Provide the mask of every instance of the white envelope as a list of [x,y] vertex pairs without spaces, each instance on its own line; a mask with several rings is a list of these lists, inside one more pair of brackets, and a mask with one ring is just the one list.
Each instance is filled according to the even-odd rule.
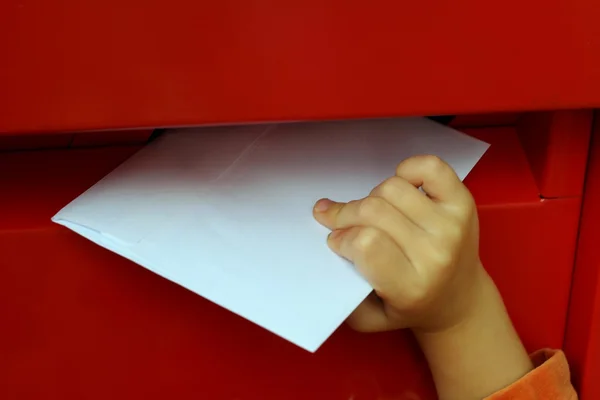
[[54,221],[105,247],[312,352],[322,344],[371,291],[370,285],[349,264],[332,253],[326,246],[327,231],[312,219],[312,207],[316,200],[324,196],[341,202],[365,197],[372,188],[394,173],[396,165],[403,159],[415,154],[434,154],[449,162],[461,178],[465,177],[489,146],[483,142],[423,118],[396,119],[222,127],[172,130],[145,147],[54,216]]

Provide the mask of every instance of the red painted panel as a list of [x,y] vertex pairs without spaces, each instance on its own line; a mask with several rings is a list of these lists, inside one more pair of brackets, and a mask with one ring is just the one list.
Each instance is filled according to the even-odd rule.
[[571,366],[575,382],[583,400],[600,398],[600,255],[598,243],[600,236],[597,231],[600,224],[600,123],[597,112],[593,134],[584,194],[580,230],[569,313],[568,326],[566,334],[566,350]]
[[[0,398],[39,399],[73,399],[188,398],[261,400],[284,399],[420,400],[434,398],[429,374],[415,343],[406,332],[372,335],[358,334],[343,327],[313,356],[293,345],[126,260],[115,255],[58,226],[48,225],[47,220],[58,208],[131,153],[132,148],[101,148],[14,154],[10,158],[0,157],[0,171],[11,170],[11,176],[0,173],[0,187],[12,197],[0,196],[0,209],[11,209],[14,218],[0,221],[0,313],[5,328],[0,331]],[[528,164],[513,128],[470,130],[493,145],[466,181],[479,205],[482,235],[482,259],[501,289],[513,319],[529,350],[562,345],[579,209],[578,198],[540,201]]]
[[0,2],[0,132],[64,131],[173,126],[223,122],[349,118],[375,116],[460,114],[479,112],[600,107],[600,29],[596,0],[507,0],[499,3],[474,0],[441,1],[345,0],[240,1],[148,0],[91,1],[69,0],[13,0]]
[[576,196],[581,198],[583,191],[584,179],[587,163],[593,112],[592,110],[573,110],[569,111],[563,111],[528,113],[522,115],[517,125],[520,139],[529,161],[538,186],[540,195],[545,198],[571,197]]
[[0,209],[9,211],[2,213],[0,220],[0,230],[25,229],[47,227],[51,224],[50,217],[70,201],[82,193],[138,150],[140,146],[126,146],[107,149],[89,149],[21,152],[17,153],[0,153]]

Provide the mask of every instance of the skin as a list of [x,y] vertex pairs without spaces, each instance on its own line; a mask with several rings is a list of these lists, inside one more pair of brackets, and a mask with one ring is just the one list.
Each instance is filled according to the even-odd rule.
[[314,218],[332,231],[327,240],[332,251],[351,261],[375,290],[349,317],[348,324],[358,331],[371,332],[407,328],[412,329],[428,361],[440,400],[456,400],[482,399],[511,384],[529,372],[533,366],[509,318],[495,285],[483,267],[479,257],[479,228],[476,208],[472,196],[449,165],[434,156],[416,156],[399,163],[395,175],[376,186],[366,198],[348,203],[340,203],[327,199],[320,200],[314,207]]

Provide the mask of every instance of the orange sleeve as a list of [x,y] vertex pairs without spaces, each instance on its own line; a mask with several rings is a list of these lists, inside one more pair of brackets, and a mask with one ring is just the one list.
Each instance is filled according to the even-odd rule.
[[570,377],[569,368],[564,353],[559,350],[539,350],[531,356],[535,369],[513,384],[491,396],[487,397],[486,400],[577,400],[577,395],[570,381]]

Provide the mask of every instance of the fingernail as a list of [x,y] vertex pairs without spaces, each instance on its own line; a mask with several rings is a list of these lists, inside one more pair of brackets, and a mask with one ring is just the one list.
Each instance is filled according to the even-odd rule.
[[320,199],[315,205],[314,209],[318,212],[323,212],[327,211],[333,202],[331,200],[327,199]]
[[328,237],[329,240],[334,240],[339,238],[344,232],[344,230],[335,230],[331,232]]

